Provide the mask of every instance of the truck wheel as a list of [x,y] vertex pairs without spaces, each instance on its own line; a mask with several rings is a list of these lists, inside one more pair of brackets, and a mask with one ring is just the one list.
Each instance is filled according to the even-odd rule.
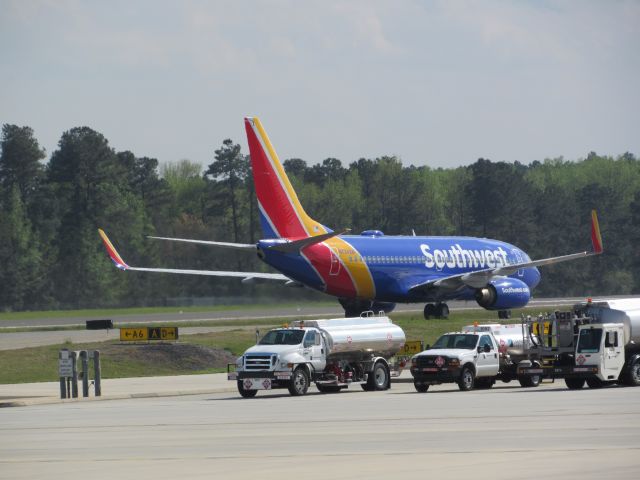
[[462,370],[460,377],[457,383],[461,391],[468,391],[474,388],[475,379],[475,375],[473,370],[469,367],[465,366]]
[[414,386],[417,392],[422,393],[426,393],[428,390],[430,386],[431,385],[427,384],[421,383],[414,381]]
[[342,387],[334,385],[328,385],[316,384],[317,389],[322,393],[339,393],[342,388]]
[[597,389],[601,388],[605,385],[604,384],[599,378],[596,377],[586,378],[586,383],[590,389]]
[[477,389],[490,389],[495,383],[495,379],[491,378],[476,378],[474,387]]
[[257,390],[249,390],[244,388],[242,380],[238,380],[237,383],[237,387],[240,394],[243,398],[251,398],[256,396],[257,392]]
[[390,388],[390,373],[388,368],[382,361],[378,361],[374,366],[373,370],[368,375],[367,383],[362,385],[363,390],[368,391],[377,391],[386,390]]
[[630,367],[626,377],[626,384],[630,386],[640,386],[640,356],[633,361]]
[[581,378],[565,378],[565,382],[568,388],[572,390],[575,390],[582,389],[584,385],[585,381],[585,379]]
[[534,375],[530,376],[522,376],[518,377],[518,380],[521,386],[521,387],[525,388],[532,387],[538,387],[541,381],[541,377],[538,375]]
[[305,395],[308,389],[309,385],[309,377],[307,372],[304,367],[298,367],[293,373],[288,390],[292,396],[300,396]]

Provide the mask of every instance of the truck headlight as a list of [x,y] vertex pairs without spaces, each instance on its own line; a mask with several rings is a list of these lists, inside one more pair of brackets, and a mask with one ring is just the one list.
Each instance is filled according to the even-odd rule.
[[236,359],[236,367],[238,368],[242,368],[244,361],[244,356],[241,356]]
[[449,364],[450,367],[459,367],[460,363],[460,360],[456,358],[452,358],[454,359],[450,359],[448,364]]
[[417,359],[416,357],[412,357],[411,360],[411,367],[413,368],[417,366]]

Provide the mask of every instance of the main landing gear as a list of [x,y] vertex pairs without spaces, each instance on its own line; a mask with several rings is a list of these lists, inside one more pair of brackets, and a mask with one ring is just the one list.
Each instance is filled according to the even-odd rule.
[[427,320],[431,318],[443,319],[447,319],[449,315],[449,308],[446,303],[437,303],[435,304],[429,303],[425,305],[424,312],[424,316]]
[[498,318],[501,319],[507,319],[511,318],[511,310],[499,310],[498,313]]

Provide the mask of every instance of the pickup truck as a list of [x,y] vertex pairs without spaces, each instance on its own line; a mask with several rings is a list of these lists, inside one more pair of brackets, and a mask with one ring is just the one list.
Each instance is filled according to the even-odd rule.
[[498,379],[505,382],[517,379],[523,387],[537,387],[540,382],[540,376],[517,376],[517,364],[523,359],[522,350],[522,342],[513,341],[517,325],[507,325],[492,324],[466,327],[464,331],[447,333],[443,335],[428,349],[414,356],[411,361],[411,373],[414,379],[414,386],[418,392],[427,392],[431,385],[445,383],[457,383],[461,391],[468,391],[474,388],[491,388]]

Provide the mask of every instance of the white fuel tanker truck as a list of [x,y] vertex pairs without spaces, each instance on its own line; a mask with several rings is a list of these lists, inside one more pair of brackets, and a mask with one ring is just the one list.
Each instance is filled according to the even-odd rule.
[[255,396],[258,390],[285,388],[294,396],[306,394],[311,382],[315,382],[319,391],[325,393],[338,392],[352,384],[360,384],[365,391],[385,390],[390,387],[390,371],[388,360],[405,345],[405,332],[385,316],[365,316],[353,318],[297,321],[290,326],[268,331],[257,344],[246,351],[235,363],[228,366],[228,380],[236,381],[239,394],[246,398]]
[[530,358],[541,358],[540,365],[521,363],[517,373],[521,375],[534,375],[546,378],[564,378],[566,384],[569,389],[580,389],[586,384],[592,389],[615,383],[633,386],[640,386],[640,298],[621,299],[597,300],[576,304],[571,312],[559,312],[533,319],[527,319],[528,331],[543,332],[529,349],[527,353]]

